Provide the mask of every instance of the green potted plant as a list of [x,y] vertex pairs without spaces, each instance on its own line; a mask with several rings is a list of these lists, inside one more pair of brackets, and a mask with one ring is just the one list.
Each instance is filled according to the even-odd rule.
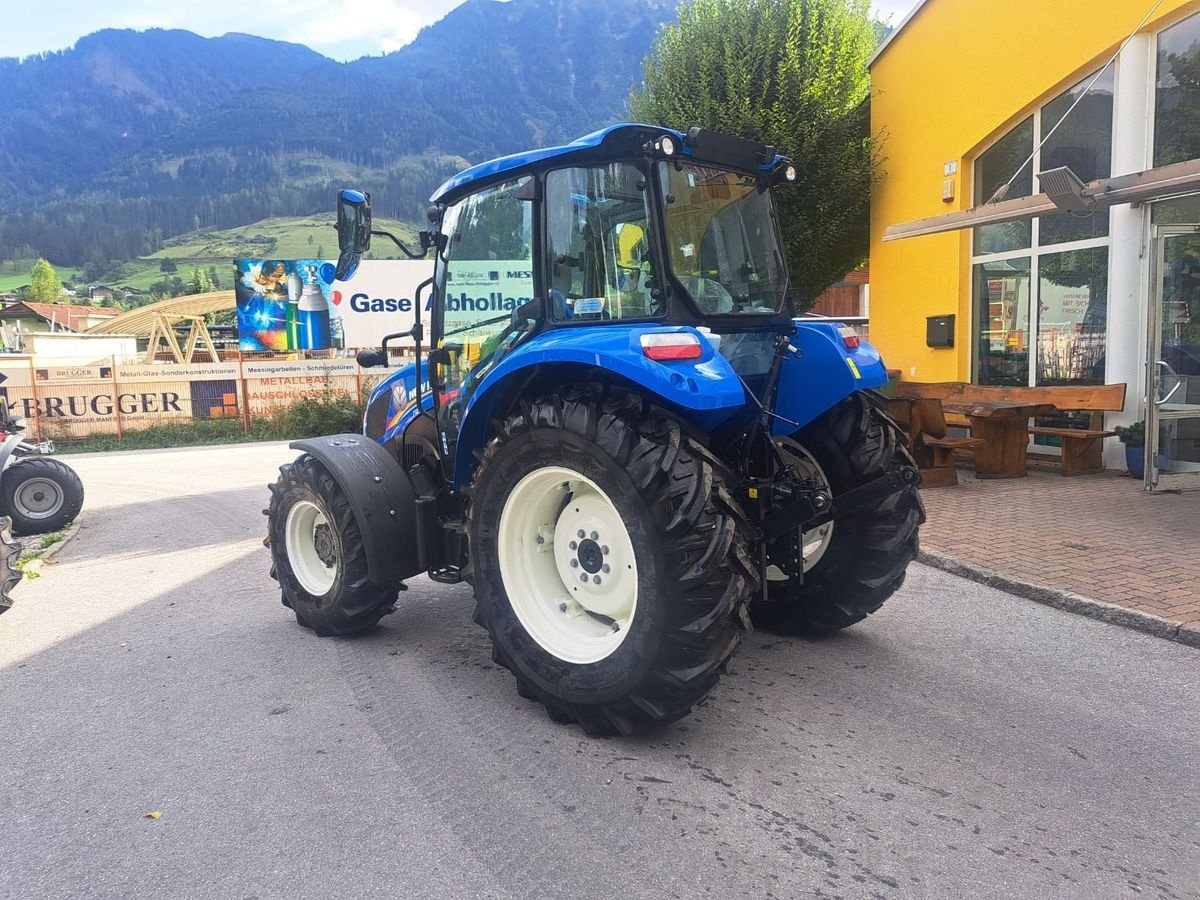
[[1125,446],[1127,467],[1131,476],[1140,479],[1144,478],[1144,463],[1145,425],[1144,421],[1138,421],[1128,426],[1115,426],[1114,429],[1119,439]]
[[[1137,421],[1132,425],[1124,426],[1118,425],[1112,429],[1126,446],[1126,464],[1129,468],[1129,474],[1137,478],[1146,478],[1146,421]],[[1169,459],[1166,453],[1166,424],[1158,424],[1158,456],[1156,461],[1160,472],[1165,472]]]

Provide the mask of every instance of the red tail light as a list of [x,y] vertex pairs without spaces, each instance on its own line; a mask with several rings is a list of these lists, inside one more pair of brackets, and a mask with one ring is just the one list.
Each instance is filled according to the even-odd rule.
[[690,332],[644,333],[640,339],[643,355],[650,359],[657,361],[687,360],[701,358],[702,350],[699,338]]
[[843,325],[838,329],[847,350],[853,350],[859,348],[860,344],[860,338],[853,326]]

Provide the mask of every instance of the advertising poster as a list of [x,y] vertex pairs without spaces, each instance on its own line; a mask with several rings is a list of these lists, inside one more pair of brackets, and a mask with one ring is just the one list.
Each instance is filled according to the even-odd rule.
[[473,329],[508,314],[532,298],[532,274],[530,260],[486,260],[482,261],[462,261],[452,264],[446,287],[446,306],[443,329],[448,336],[452,332],[469,333]]
[[[364,260],[349,281],[334,281],[330,297],[342,320],[346,347],[360,349],[380,346],[385,335],[412,329],[415,317],[414,297],[417,287],[433,274],[433,261],[421,260],[412,261]],[[422,295],[427,308],[421,313],[428,337],[430,320],[428,306],[431,294],[428,289]],[[412,339],[393,342],[396,347],[413,345]]]
[[[359,349],[379,346],[386,335],[411,330],[415,319],[415,289],[433,274],[433,261],[365,260],[349,281],[333,281],[334,264],[323,260],[242,260],[237,263],[237,295],[239,342],[241,350]],[[462,261],[452,265],[447,285],[445,331],[468,332],[473,327],[503,316],[530,299],[532,284],[529,260]],[[428,336],[432,318],[431,291],[424,291],[422,317]],[[411,338],[393,342],[396,347],[412,346]]]
[[236,294],[239,349],[246,351],[324,350],[344,347],[343,323],[337,306],[331,302],[335,263],[323,260],[306,259],[302,260],[236,260]]

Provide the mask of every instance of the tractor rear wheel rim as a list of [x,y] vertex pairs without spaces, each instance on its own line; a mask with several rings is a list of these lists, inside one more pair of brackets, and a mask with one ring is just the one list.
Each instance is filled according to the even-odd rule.
[[337,572],[336,544],[329,521],[321,508],[311,501],[299,500],[289,510],[285,524],[285,543],[288,562],[300,586],[310,595],[318,597],[327,593],[333,586]]
[[14,505],[18,513],[28,519],[44,519],[52,517],[62,508],[65,498],[60,486],[51,479],[36,476],[24,482],[14,494]]
[[620,513],[605,492],[594,481],[571,469],[551,465],[526,474],[512,489],[505,502],[499,523],[498,560],[505,591],[513,610],[525,630],[541,648],[560,660],[577,664],[595,663],[611,655],[626,638],[636,613],[638,596],[638,572],[632,539]]
[[[776,443],[779,449],[785,457],[799,472],[802,477],[812,480],[832,497],[833,492],[828,478],[821,466],[803,445],[789,438],[779,438]],[[803,572],[807,573],[818,564],[832,542],[835,526],[832,520],[820,526],[804,532],[801,537],[803,556]]]

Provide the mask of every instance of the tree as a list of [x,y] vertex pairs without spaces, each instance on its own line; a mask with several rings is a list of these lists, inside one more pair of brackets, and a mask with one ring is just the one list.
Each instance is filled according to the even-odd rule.
[[197,267],[193,271],[191,280],[188,285],[188,290],[192,293],[205,293],[213,291],[214,287],[211,278],[205,270]]
[[876,44],[875,26],[869,15],[869,0],[695,0],[680,4],[677,23],[664,27],[644,64],[644,83],[628,99],[632,119],[686,130],[694,125],[767,143],[795,161],[798,181],[777,192],[783,238],[797,304],[806,309],[820,293],[866,259],[869,243],[869,197],[879,160],[869,132],[869,80],[867,64]]
[[98,281],[106,275],[109,264],[103,253],[99,251],[95,251],[84,268],[84,276],[87,281],[92,282]]
[[37,302],[54,302],[62,299],[62,285],[54,269],[46,259],[40,257],[34,264],[31,271],[28,299]]
[[163,258],[160,262],[159,268],[162,273],[173,273],[177,271],[177,265],[173,259],[169,258]]

